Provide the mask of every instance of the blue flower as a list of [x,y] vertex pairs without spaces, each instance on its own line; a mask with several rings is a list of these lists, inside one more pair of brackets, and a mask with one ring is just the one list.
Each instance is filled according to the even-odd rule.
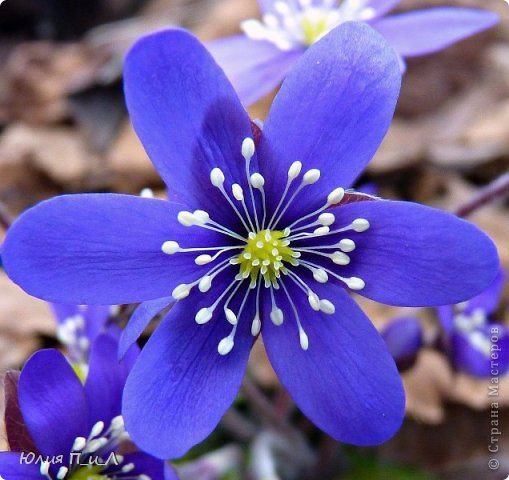
[[74,364],[86,370],[89,355],[90,347],[101,332],[104,332],[111,313],[111,307],[99,305],[73,305],[53,303],[51,305],[57,324],[57,338],[66,348],[69,360]]
[[165,462],[131,448],[128,453],[120,454],[128,439],[121,414],[121,399],[123,387],[128,373],[138,354],[137,347],[131,348],[122,362],[117,361],[118,342],[108,334],[100,334],[92,345],[90,356],[90,369],[84,386],[61,352],[54,349],[41,350],[31,356],[20,374],[16,392],[7,398],[5,425],[11,452],[0,452],[0,474],[8,480],[176,480],[176,475]]
[[444,349],[452,364],[456,369],[477,377],[500,376],[509,370],[509,329],[504,325],[495,321],[493,315],[499,303],[505,276],[501,269],[497,276],[490,286],[483,292],[470,300],[456,305],[444,306],[437,309],[441,325],[444,332]]
[[338,25],[348,21],[366,22],[384,36],[398,53],[404,69],[403,57],[412,57],[432,53],[492,26],[498,22],[498,16],[491,12],[477,9],[448,7],[432,8],[394,15],[386,16],[401,0],[344,0],[340,2],[333,0],[259,0],[263,20],[246,20],[240,26],[245,33],[211,42],[207,45],[218,62],[226,72],[236,89],[242,102],[247,106],[277,87],[306,49]]
[[376,150],[391,123],[402,77],[396,55],[384,39],[365,24],[351,23],[338,27],[307,51],[286,80],[274,102],[263,131],[251,123],[234,90],[206,49],[192,35],[180,30],[163,31],[141,39],[128,54],[125,64],[125,91],[132,122],[149,155],[168,187],[169,201],[114,194],[67,195],[44,202],[23,214],[6,235],[4,258],[7,273],[29,293],[47,300],[81,304],[115,304],[142,302],[122,334],[121,351],[134,342],[153,316],[171,303],[176,302],[150,338],[128,378],[124,394],[123,412],[131,437],[143,449],[161,458],[178,457],[209,434],[237,395],[253,341],[261,334],[273,367],[301,410],[320,428],[343,442],[364,445],[381,443],[397,432],[404,414],[404,392],[395,364],[378,332],[348,294],[351,289],[371,299],[395,305],[440,305],[462,301],[478,293],[492,281],[499,264],[494,243],[473,225],[450,214],[413,203],[360,198],[343,191],[355,181]]
[[381,332],[383,338],[391,355],[395,360],[400,371],[410,368],[414,364],[420,350],[424,346],[423,331],[419,319],[411,316],[394,318]]

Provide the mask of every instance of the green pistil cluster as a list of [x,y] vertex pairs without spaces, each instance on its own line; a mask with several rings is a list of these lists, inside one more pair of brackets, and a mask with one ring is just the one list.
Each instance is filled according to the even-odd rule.
[[308,17],[304,16],[302,19],[301,24],[302,31],[304,35],[304,43],[306,46],[310,46],[313,44],[325,34],[327,33],[330,28],[326,15],[316,19],[312,19]]
[[288,236],[289,232],[285,231],[280,231],[262,230],[256,234],[250,232],[246,247],[238,257],[236,263],[240,264],[240,270],[239,274],[242,278],[246,278],[250,277],[252,286],[255,285],[259,275],[263,277],[267,286],[271,284],[277,284],[277,279],[287,270],[283,263],[298,264],[295,257],[299,256],[289,248],[290,241],[284,238]]
[[100,473],[103,467],[101,466],[93,466],[89,467],[82,467],[77,470],[73,472],[69,478],[69,480],[107,480],[108,478],[107,476]]

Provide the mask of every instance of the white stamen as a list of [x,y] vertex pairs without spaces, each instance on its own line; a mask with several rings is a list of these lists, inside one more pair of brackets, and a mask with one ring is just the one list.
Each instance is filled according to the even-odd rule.
[[311,169],[304,174],[302,184],[305,185],[311,185],[315,183],[319,180],[320,176],[320,170],[316,169]]
[[125,473],[131,472],[135,467],[134,463],[131,462],[123,466],[121,469],[122,472]]
[[265,182],[264,178],[261,174],[257,173],[253,173],[250,178],[251,185],[256,189],[260,189],[264,186]]
[[206,211],[202,210],[195,210],[193,213],[194,218],[196,224],[201,225],[208,223],[210,220],[210,216]]
[[171,294],[175,300],[181,300],[189,296],[191,288],[188,284],[180,284],[176,287],[175,287]]
[[347,253],[352,251],[356,249],[356,245],[354,241],[350,239],[343,239],[339,242],[338,246],[343,252],[347,252]]
[[320,310],[320,300],[316,294],[312,292],[309,292],[308,296],[308,300],[310,305],[313,310],[318,311]]
[[237,201],[244,201],[244,196],[242,187],[238,184],[237,185],[236,183],[232,185],[232,193],[234,197]]
[[309,347],[309,340],[307,335],[300,325],[299,326],[299,339],[301,348],[306,351]]
[[319,268],[317,269],[315,269],[311,272],[313,273],[313,277],[317,282],[322,283],[326,283],[328,280],[328,274],[323,269]]
[[343,280],[350,289],[355,290],[361,290],[365,287],[365,283],[361,278],[355,277],[352,277],[348,278],[344,278]]
[[223,356],[228,354],[229,353],[230,353],[234,346],[234,339],[230,336],[224,338],[219,342],[218,347],[218,353]]
[[324,226],[329,226],[333,224],[335,220],[335,215],[331,213],[322,213],[318,218],[318,223]]
[[302,164],[300,161],[296,161],[291,164],[287,175],[289,180],[292,181],[299,176],[302,168]]
[[353,230],[360,233],[365,231],[369,229],[370,225],[369,221],[365,219],[361,218],[357,218],[359,219],[355,219],[352,223],[352,226]]
[[207,254],[202,254],[195,258],[195,263],[200,266],[205,265],[209,263],[213,260],[213,257]]
[[50,462],[46,461],[42,461],[40,465],[40,474],[44,476],[47,476],[49,472]]
[[195,316],[195,320],[197,324],[202,325],[208,322],[212,318],[213,314],[209,307],[205,307],[203,308],[202,308],[197,312]]
[[150,188],[143,188],[140,192],[140,197],[145,198],[154,198],[155,196],[153,190]]
[[279,326],[283,324],[284,320],[284,316],[283,311],[279,308],[274,306],[270,314],[270,318],[273,323],[275,326]]
[[242,144],[241,153],[242,151],[242,155],[248,162],[254,156],[255,150],[255,146],[254,142],[252,138],[247,137],[243,140]]
[[61,466],[58,471],[57,476],[57,480],[63,480],[66,476],[68,472],[68,467],[62,466]]
[[236,325],[238,321],[237,317],[234,312],[230,309],[229,308],[225,308],[225,314],[228,321],[231,325]]
[[217,167],[213,168],[210,174],[210,180],[213,186],[218,187],[218,188],[223,186],[225,179],[224,175],[221,169]]
[[74,441],[72,448],[73,453],[74,452],[78,452],[82,450],[85,446],[87,442],[85,438],[83,437],[77,437]]
[[192,212],[184,211],[182,211],[178,213],[177,218],[179,222],[180,223],[184,226],[188,227],[194,225],[195,223],[195,218]]
[[252,322],[251,328],[251,332],[252,336],[256,336],[260,333],[261,327],[261,321],[259,317],[255,316],[255,317]]
[[162,245],[161,250],[166,254],[171,255],[175,253],[180,249],[180,245],[175,241],[165,241]]
[[338,251],[337,251],[332,254],[331,258],[334,263],[338,265],[342,265],[344,266],[349,264],[351,260],[349,256],[342,252]]
[[326,299],[321,299],[319,303],[320,303],[320,310],[325,313],[328,314],[334,314],[335,312],[335,307],[333,303]]
[[104,422],[100,421],[99,421],[91,428],[90,438],[93,438],[101,434],[104,429]]
[[328,195],[327,200],[327,204],[330,205],[335,205],[341,202],[341,201],[344,197],[345,192],[343,188],[339,187],[335,189]]

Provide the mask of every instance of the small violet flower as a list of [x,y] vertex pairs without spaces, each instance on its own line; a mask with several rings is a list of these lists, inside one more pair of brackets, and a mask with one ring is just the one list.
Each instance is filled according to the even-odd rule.
[[208,47],[235,87],[243,104],[249,105],[276,88],[306,49],[338,25],[349,21],[366,22],[384,36],[400,56],[402,69],[404,65],[403,57],[411,57],[428,54],[442,49],[456,42],[495,25],[498,21],[498,16],[492,12],[469,8],[446,7],[432,8],[389,16],[385,15],[399,4],[400,0],[259,0],[262,17],[261,21],[253,19],[242,22],[241,27],[244,34],[221,39],[208,43]]
[[130,435],[141,448],[160,458],[178,457],[211,433],[237,394],[254,340],[261,334],[272,365],[299,407],[316,425],[340,441],[362,445],[380,444],[399,429],[404,413],[404,392],[395,364],[378,332],[347,292],[351,290],[372,299],[394,305],[433,306],[463,301],[484,289],[495,276],[499,263],[494,244],[476,226],[445,212],[406,202],[365,199],[344,192],[353,184],[378,147],[391,122],[400,87],[401,74],[396,54],[383,38],[365,24],[351,23],[338,27],[305,52],[278,93],[262,131],[253,126],[227,78],[203,45],[187,32],[176,30],[162,31],[139,40],[125,59],[125,93],[132,122],[150,157],[168,186],[169,201],[116,194],[65,195],[42,203],[22,215],[6,235],[4,265],[9,276],[31,294],[52,301],[82,304],[117,304],[141,302],[120,338],[122,352],[135,341],[151,319],[169,304],[175,303],[148,341],[129,376],[124,393],[123,412]]
[[67,360],[57,349],[39,350],[28,359],[20,375],[15,392],[10,387],[6,402],[5,422],[9,446],[12,451],[0,453],[0,475],[9,480],[175,480],[176,475],[168,464],[145,453],[133,449],[132,445],[126,449],[129,438],[125,430],[121,409],[122,390],[128,373],[138,354],[138,348],[133,346],[120,364],[117,359],[118,342],[108,334],[100,334],[91,347],[89,373],[84,385]]
[[111,313],[111,307],[99,305],[70,305],[53,303],[51,305],[57,324],[57,338],[66,348],[66,352],[71,363],[86,373],[88,362],[90,347],[101,332],[104,332]]
[[437,309],[440,321],[444,334],[444,348],[452,364],[456,369],[477,377],[487,377],[494,376],[494,368],[499,376],[509,371],[509,329],[504,325],[495,321],[492,317],[499,303],[504,283],[504,275],[501,270],[493,282],[484,292],[465,302],[455,305],[441,307]]

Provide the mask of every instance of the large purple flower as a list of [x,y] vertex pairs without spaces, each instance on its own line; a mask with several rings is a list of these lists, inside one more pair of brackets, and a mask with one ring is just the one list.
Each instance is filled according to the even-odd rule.
[[123,387],[129,371],[139,352],[135,346],[127,353],[123,362],[117,362],[117,340],[106,334],[100,334],[92,345],[90,357],[90,368],[84,386],[71,366],[59,351],[52,349],[37,351],[25,364],[16,387],[15,376],[10,376],[9,393],[6,402],[5,421],[8,441],[12,451],[0,453],[0,474],[7,480],[176,480],[176,476],[169,466],[162,461],[130,447],[131,453],[120,454],[120,449],[125,447],[127,438],[121,413],[121,399]]
[[[234,85],[242,102],[248,105],[259,99],[277,86],[307,48],[338,25],[348,21],[366,22],[382,34],[401,57],[412,57],[432,53],[492,26],[498,22],[498,16],[491,12],[477,9],[450,7],[432,8],[394,15],[386,16],[402,0],[259,0],[262,17],[261,21],[253,19],[244,21],[241,25],[244,34],[213,41],[207,45]],[[403,67],[405,62],[400,58]]]
[[169,201],[110,194],[62,196],[42,203],[21,216],[7,234],[4,257],[7,274],[31,294],[55,301],[92,304],[142,302],[123,333],[121,350],[134,342],[151,318],[169,304],[176,301],[143,350],[126,383],[123,410],[129,432],[140,447],[159,457],[179,457],[213,430],[237,394],[253,342],[261,332],[272,365],[302,411],[322,429],[343,442],[366,445],[387,441],[400,426],[404,411],[404,394],[396,367],[379,334],[348,294],[351,289],[372,299],[395,305],[437,305],[461,301],[481,291],[493,278],[499,265],[495,247],[475,226],[446,213],[408,202],[364,200],[343,190],[352,184],[374,153],[390,125],[400,86],[401,75],[397,56],[383,38],[366,25],[351,23],[338,27],[307,51],[287,78],[272,107],[263,131],[253,127],[230,83],[204,47],[190,34],[177,30],[163,31],[141,39],[130,52],[125,62],[125,88],[131,120],[148,153],[168,186]]

